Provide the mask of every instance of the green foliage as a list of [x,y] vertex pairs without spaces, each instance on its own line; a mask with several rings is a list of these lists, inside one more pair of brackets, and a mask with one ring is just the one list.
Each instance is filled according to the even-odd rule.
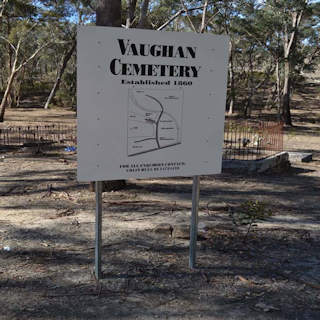
[[63,107],[71,107],[72,105],[72,100],[70,94],[67,94],[69,93],[65,91],[67,90],[59,90],[56,94],[56,95],[52,104],[52,106]]
[[7,4],[6,5],[4,12],[4,16],[11,18],[17,17],[22,18],[27,18],[32,19],[33,17],[34,19],[37,14],[38,9],[37,7],[32,0],[9,0]]
[[272,215],[271,209],[267,209],[267,205],[265,202],[257,201],[259,200],[254,201],[248,200],[241,204],[240,207],[239,212],[239,216],[241,224],[252,224],[257,222],[260,220],[264,220]]
[[54,101],[53,101],[55,106],[62,107],[75,107],[76,99],[76,74],[75,70],[70,70],[64,73],[62,85],[61,84],[60,88],[56,94]]
[[272,216],[272,211],[267,208],[267,203],[260,201],[256,200],[256,201],[249,200],[244,202],[240,206],[236,211],[230,207],[229,214],[232,219],[233,224],[238,227],[243,226],[247,226],[247,231],[245,237],[245,241],[253,226],[259,221],[264,220]]
[[24,96],[29,96],[31,92],[31,94],[45,94],[50,92],[51,86],[52,86],[50,82],[40,81],[32,81],[31,79],[27,79],[22,83],[21,88],[21,95]]

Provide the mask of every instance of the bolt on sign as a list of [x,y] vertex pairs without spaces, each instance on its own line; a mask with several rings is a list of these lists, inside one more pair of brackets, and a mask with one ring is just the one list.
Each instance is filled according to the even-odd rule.
[[224,118],[227,76],[228,48],[228,37],[207,34],[184,33],[88,26],[79,26],[78,31],[78,180],[83,181],[94,181],[139,178],[216,174],[221,172]]

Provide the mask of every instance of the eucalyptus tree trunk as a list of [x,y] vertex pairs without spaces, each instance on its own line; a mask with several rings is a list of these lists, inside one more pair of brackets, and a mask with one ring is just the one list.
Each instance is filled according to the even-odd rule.
[[277,104],[278,120],[280,120],[281,116],[281,83],[280,70],[280,66],[279,57],[277,57],[276,62],[276,72],[277,82],[276,86],[277,96]]
[[290,108],[290,100],[291,79],[290,72],[291,74],[290,62],[287,58],[284,63],[284,82],[282,98],[282,113],[283,119],[287,125],[292,125],[291,113]]
[[[96,25],[98,26],[121,27],[121,0],[98,0],[96,10]],[[116,180],[112,181],[103,181],[103,191],[109,191],[121,189],[125,186],[125,180]],[[94,186],[94,182],[90,182],[90,190],[93,191],[95,190]]]
[[234,58],[233,56],[234,52],[234,48],[232,40],[230,38],[229,47],[229,78],[230,94],[230,98],[228,114],[232,115],[234,111],[235,99],[235,88],[234,69]]
[[251,113],[252,105],[252,99],[254,95],[255,91],[254,84],[254,78],[253,80],[254,75],[253,64],[253,59],[252,52],[250,49],[249,54],[249,66],[248,79],[247,88],[248,92],[245,106],[244,107],[243,114],[245,118],[250,117]]
[[18,53],[19,47],[15,50],[17,50],[15,57],[12,63],[11,67],[9,71],[9,76],[4,94],[1,101],[0,106],[0,122],[3,122],[6,109],[7,105],[8,107],[8,102],[12,87],[14,80],[17,74],[17,66],[16,68],[18,61]]
[[76,43],[75,38],[72,43],[72,44],[71,48],[67,51],[66,52],[62,60],[62,62],[58,70],[56,79],[51,91],[49,95],[45,104],[44,109],[48,109],[49,105],[54,97],[56,93],[59,88],[62,77],[67,66],[67,64],[76,48]]
[[[296,49],[296,42],[301,21],[304,12],[304,8],[300,10],[291,12],[292,24],[289,28],[286,24],[284,32],[284,81],[282,97],[282,117],[286,125],[292,125],[290,106],[291,76],[291,70],[292,64],[291,66],[293,54]],[[306,0],[304,4],[307,4]]]
[[121,0],[99,0],[97,1],[96,12],[96,26],[100,26],[121,27]]
[[141,5],[141,13],[139,22],[137,28],[142,28],[142,29],[147,27],[147,16],[149,4],[149,0],[143,0],[142,4]]
[[[8,57],[7,68],[7,72],[9,76],[11,73],[12,67],[14,60],[14,51],[9,43],[7,43],[7,51]],[[8,38],[10,37],[11,29],[12,29],[11,24],[11,17],[7,16],[6,19],[7,26],[6,31],[6,37]],[[10,88],[6,101],[6,104],[7,108],[10,108],[12,104],[12,93]]]
[[127,11],[126,24],[126,28],[130,28],[132,25],[135,18],[135,12],[137,0],[126,0],[127,4]]
[[7,104],[8,97],[9,97],[14,79],[16,75],[16,72],[12,72],[9,77],[5,92],[4,93],[0,106],[0,122],[2,122],[4,121],[4,117]]

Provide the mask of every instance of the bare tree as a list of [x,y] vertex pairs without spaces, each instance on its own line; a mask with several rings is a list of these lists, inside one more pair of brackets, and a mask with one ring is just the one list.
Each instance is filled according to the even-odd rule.
[[[50,42],[43,44],[38,44],[37,48],[35,49],[33,53],[26,57],[23,53],[22,46],[23,42],[27,40],[27,34],[31,32],[36,25],[35,23],[27,32],[22,32],[16,46],[10,41],[6,38],[0,35],[0,39],[1,39],[9,44],[13,52],[13,61],[10,69],[10,73],[7,82],[6,88],[0,104],[0,122],[3,122],[4,120],[5,111],[7,106],[7,100],[10,94],[14,80],[17,75],[22,69],[24,67],[39,54],[41,50],[48,46]],[[22,60],[19,62],[19,58]]]
[[[202,6],[199,6],[191,8],[186,8],[184,5],[184,8],[180,10],[173,15],[164,23],[159,27],[157,29],[158,31],[162,30],[175,20],[182,15],[186,13],[188,13],[195,10],[203,9],[205,7],[201,5]],[[207,23],[208,25],[208,22]]]

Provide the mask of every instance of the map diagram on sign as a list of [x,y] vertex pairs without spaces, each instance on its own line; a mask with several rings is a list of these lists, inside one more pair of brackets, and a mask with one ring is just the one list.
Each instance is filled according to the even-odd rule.
[[182,115],[183,101],[183,90],[163,90],[141,89],[129,89],[128,98],[128,156],[133,156],[181,144]]

